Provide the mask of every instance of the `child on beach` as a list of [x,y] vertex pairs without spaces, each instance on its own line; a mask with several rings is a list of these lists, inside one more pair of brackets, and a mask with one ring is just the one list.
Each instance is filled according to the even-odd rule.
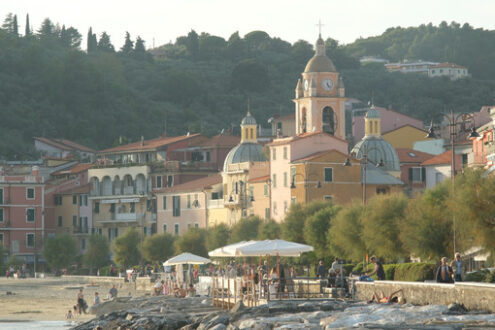
[[67,320],[71,320],[73,316],[72,312],[73,311],[69,310],[68,311],[65,317],[66,317]]

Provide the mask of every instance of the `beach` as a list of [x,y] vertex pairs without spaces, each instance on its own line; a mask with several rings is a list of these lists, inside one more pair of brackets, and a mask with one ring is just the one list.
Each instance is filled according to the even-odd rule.
[[[85,283],[75,279],[59,278],[54,278],[36,279],[32,278],[24,279],[15,279],[2,277],[0,280],[0,299],[2,308],[0,308],[0,329],[14,328],[27,328],[21,325],[20,321],[40,321],[44,322],[53,321],[65,321],[62,323],[58,322],[52,323],[58,325],[67,323],[65,316],[70,308],[73,312],[73,307],[76,303],[76,297],[81,287],[83,289],[84,297],[90,307],[93,303],[94,293],[98,291],[102,300],[107,296],[110,286],[97,286]],[[74,314],[72,321],[79,323],[92,319],[95,315],[87,314]],[[131,292],[132,295],[136,295],[136,292]],[[125,293],[119,291],[119,295]],[[125,295],[129,294],[127,289]]]

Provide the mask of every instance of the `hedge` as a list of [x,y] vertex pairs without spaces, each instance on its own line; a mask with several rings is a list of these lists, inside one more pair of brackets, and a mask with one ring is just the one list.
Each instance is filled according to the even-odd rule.
[[495,271],[490,272],[488,269],[483,269],[475,272],[469,273],[468,273],[465,280],[467,281],[480,282],[495,283]]
[[[405,281],[421,281],[430,280],[434,279],[434,273],[436,268],[434,264],[426,263],[403,263],[399,264],[383,264],[385,275],[386,280]],[[366,269],[363,269],[363,263],[361,262],[354,266],[353,270],[351,271],[360,274],[367,272],[372,272],[374,269],[374,265],[371,263],[367,265]],[[376,275],[372,277],[376,280]]]

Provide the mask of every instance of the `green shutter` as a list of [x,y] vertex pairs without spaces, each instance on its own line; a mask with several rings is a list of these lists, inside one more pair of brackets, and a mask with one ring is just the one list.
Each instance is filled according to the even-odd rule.
[[167,200],[166,196],[163,196],[163,209],[166,210],[167,208]]

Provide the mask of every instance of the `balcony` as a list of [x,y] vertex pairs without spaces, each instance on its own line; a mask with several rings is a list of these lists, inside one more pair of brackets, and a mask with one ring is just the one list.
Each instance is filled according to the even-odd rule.
[[247,206],[250,200],[250,196],[242,195],[238,194],[236,195],[224,196],[223,202],[225,206],[229,207],[243,206]]
[[209,209],[218,208],[224,208],[224,199],[217,199],[215,200],[208,200],[208,207]]
[[73,227],[72,232],[75,235],[84,235],[89,234],[89,230],[88,227]]
[[139,220],[143,218],[145,214],[141,213],[116,213],[112,215],[112,220],[124,222],[134,222]]

